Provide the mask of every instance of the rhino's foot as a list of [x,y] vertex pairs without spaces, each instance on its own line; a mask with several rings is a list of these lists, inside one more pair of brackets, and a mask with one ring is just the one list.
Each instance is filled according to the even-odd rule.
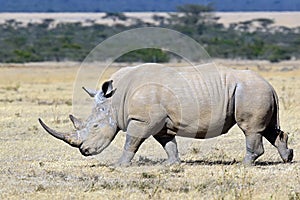
[[245,157],[243,161],[243,165],[248,166],[253,166],[254,164],[254,160],[250,159]]
[[165,135],[161,136],[159,135],[155,135],[154,138],[162,145],[168,156],[168,158],[163,164],[167,166],[171,165],[180,164],[181,162],[178,153],[177,143],[174,135]]
[[181,163],[180,159],[178,158],[174,159],[168,159],[162,163],[166,166],[177,165]]
[[284,151],[279,151],[280,155],[282,159],[285,163],[290,162],[292,162],[293,158],[293,149],[287,149]]
[[131,166],[131,162],[118,162],[114,164],[113,163],[113,167],[127,167]]
[[294,154],[293,153],[293,149],[289,149],[289,153],[288,158],[286,162],[292,162]]
[[127,167],[131,165],[131,161],[135,154],[134,152],[124,150],[122,155],[118,161],[114,166],[119,167]]
[[247,154],[244,159],[243,161],[243,165],[247,166],[251,166],[254,165],[255,161],[259,156],[260,155],[254,154]]
[[243,161],[243,164],[246,165],[251,166],[249,165],[254,165],[255,160],[259,157],[264,153],[264,150],[262,140],[262,135],[259,133],[251,133],[251,132],[247,134],[246,130],[245,132],[246,138],[246,153],[245,157]]

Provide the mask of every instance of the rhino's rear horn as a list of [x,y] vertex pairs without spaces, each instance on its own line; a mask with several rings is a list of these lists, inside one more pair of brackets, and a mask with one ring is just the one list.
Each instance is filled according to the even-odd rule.
[[83,124],[83,122],[79,119],[70,114],[69,117],[73,124],[76,130],[77,129],[78,130],[82,128]]
[[50,134],[58,139],[62,140],[70,145],[74,147],[80,147],[81,143],[82,145],[82,140],[74,133],[64,133],[58,132],[50,128],[39,118],[39,122],[44,129]]
[[84,87],[82,87],[83,90],[88,93],[90,97],[95,97],[97,93],[97,91],[96,90],[88,89]]

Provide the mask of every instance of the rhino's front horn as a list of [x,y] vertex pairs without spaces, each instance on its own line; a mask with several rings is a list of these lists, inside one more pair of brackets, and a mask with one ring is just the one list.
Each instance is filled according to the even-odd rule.
[[39,122],[44,129],[50,134],[58,139],[62,140],[70,145],[74,147],[80,147],[81,143],[82,145],[82,140],[74,133],[61,133],[54,130],[50,128],[39,118]]

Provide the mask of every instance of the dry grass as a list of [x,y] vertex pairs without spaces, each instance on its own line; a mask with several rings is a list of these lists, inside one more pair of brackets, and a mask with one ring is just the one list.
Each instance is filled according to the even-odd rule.
[[300,171],[299,118],[300,108],[299,104],[300,94],[300,62],[289,62],[272,65],[266,62],[232,62],[219,60],[217,63],[236,68],[250,68],[258,72],[273,84],[280,97],[281,108],[280,112],[282,129],[290,131],[290,145],[295,151],[295,161],[291,164],[282,164],[276,149],[265,141],[265,153],[257,162],[256,166],[250,167],[244,167],[241,163],[245,150],[244,137],[240,130],[235,127],[227,134],[214,139],[206,140],[198,140],[178,138],[180,155],[183,163],[177,166],[167,167],[160,164],[166,157],[161,147],[152,139],[147,140],[142,146],[135,158],[131,167],[125,168],[114,168],[109,166],[120,156],[124,140],[124,134],[120,133],[110,147],[97,157],[85,158],[75,149],[51,137],[42,130],[37,121],[38,117],[43,116],[48,123],[62,130],[69,130],[71,126],[67,118],[72,109],[71,103],[73,82],[76,76],[77,64],[65,65],[44,64],[9,66],[0,66],[0,111],[1,115],[0,122],[0,199],[147,199],[300,199]]

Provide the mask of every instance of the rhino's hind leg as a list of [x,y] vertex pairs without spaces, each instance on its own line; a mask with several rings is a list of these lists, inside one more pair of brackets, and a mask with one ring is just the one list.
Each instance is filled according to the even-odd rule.
[[168,158],[165,162],[166,165],[178,164],[180,163],[180,159],[178,153],[177,143],[175,137],[176,136],[170,135],[155,135],[154,137],[162,146],[166,152],[168,157]]
[[288,135],[282,131],[278,129],[279,130],[266,130],[264,136],[272,145],[276,147],[281,157],[284,162],[291,162],[293,158],[293,149],[289,149],[287,145],[288,137]]
[[246,155],[243,162],[245,165],[249,165],[253,164],[256,159],[264,153],[264,151],[262,139],[262,135],[259,133],[245,133],[246,139]]
[[287,134],[281,131],[280,132],[277,137],[275,141],[275,146],[277,149],[281,157],[284,162],[291,162],[293,159],[293,149],[289,149],[287,146],[288,136]]

